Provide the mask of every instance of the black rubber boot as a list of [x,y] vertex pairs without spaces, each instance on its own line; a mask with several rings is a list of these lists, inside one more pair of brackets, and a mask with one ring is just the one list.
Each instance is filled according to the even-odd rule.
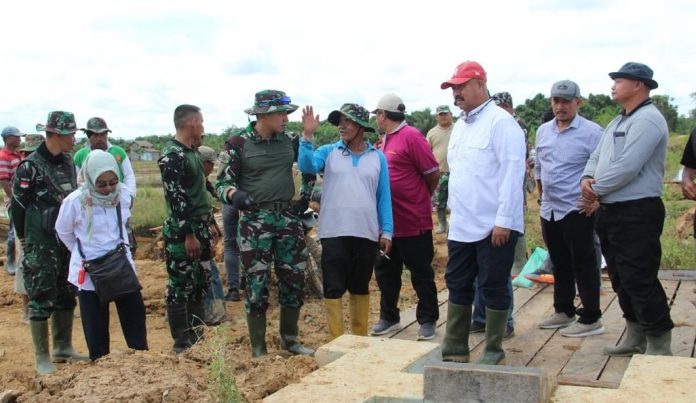
[[190,339],[188,313],[187,306],[184,304],[177,304],[173,303],[171,304],[167,304],[167,317],[172,337],[174,341],[173,347],[173,351],[178,354],[186,350],[191,347],[192,343]]
[[249,333],[252,352],[252,357],[254,358],[263,356],[267,354],[267,350],[265,338],[266,328],[266,315],[254,316],[247,314],[246,318]]
[[204,338],[205,324],[204,320],[205,316],[205,312],[204,301],[195,301],[189,300],[188,305],[189,337],[193,345]]
[[472,305],[459,305],[449,302],[447,312],[446,333],[441,347],[443,361],[450,361],[464,363],[468,363],[470,353],[468,344],[469,332],[472,314]]
[[51,318],[52,322],[53,351],[52,358],[55,363],[65,362],[70,359],[82,361],[87,361],[90,357],[77,353],[72,346],[72,334],[74,313],[74,309],[66,310],[54,311]]
[[36,370],[39,375],[45,375],[53,373],[55,371],[55,367],[52,362],[49,353],[49,338],[48,323],[46,320],[40,321],[30,320],[29,325],[30,325],[31,333],[35,351],[35,364]]
[[282,306],[280,308],[280,325],[281,347],[295,355],[305,355],[314,356],[314,350],[306,347],[298,341],[298,323],[300,312],[299,308],[295,309]]
[[506,329],[508,310],[494,310],[486,307],[486,346],[483,354],[477,363],[479,364],[494,365],[498,365],[504,363],[505,354],[502,346],[502,342]]

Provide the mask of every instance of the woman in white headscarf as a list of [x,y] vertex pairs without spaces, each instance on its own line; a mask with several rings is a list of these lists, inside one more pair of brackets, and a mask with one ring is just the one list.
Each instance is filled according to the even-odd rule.
[[[72,253],[70,263],[68,281],[78,288],[81,317],[90,358],[94,360],[109,353],[109,305],[101,304],[89,275],[82,270],[82,257],[78,250],[77,239],[80,241],[85,260],[98,258],[117,247],[121,243],[128,244],[127,236],[121,237],[120,233],[126,234],[125,224],[130,216],[131,196],[118,178],[118,166],[114,156],[101,150],[93,150],[89,154],[82,167],[85,182],[63,201],[56,224],[56,231],[59,237]],[[147,344],[144,303],[140,290],[119,297],[114,301],[116,306],[123,333],[128,347],[138,350],[147,350]],[[118,225],[117,207],[122,211],[121,232]],[[127,256],[133,268],[135,268],[130,251],[126,248]]]

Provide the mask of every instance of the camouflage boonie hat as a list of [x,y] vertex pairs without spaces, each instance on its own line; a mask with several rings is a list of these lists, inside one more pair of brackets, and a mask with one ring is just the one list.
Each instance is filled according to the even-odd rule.
[[492,97],[496,105],[506,104],[512,107],[513,103],[511,95],[509,92],[501,92],[494,94]]
[[451,113],[451,111],[448,105],[441,105],[436,108],[436,114],[445,113]]
[[25,140],[20,146],[18,150],[24,152],[31,151],[31,152],[35,151],[38,147],[45,139],[43,135],[37,134],[25,134]]
[[327,120],[333,125],[337,126],[342,115],[364,128],[366,132],[376,132],[369,124],[369,111],[360,105],[352,103],[345,103],[339,110],[335,110],[330,113]]
[[40,123],[36,125],[36,130],[41,131],[50,132],[62,135],[73,135],[77,130],[74,114],[70,112],[60,111],[51,111],[48,116],[47,122],[45,125]]
[[291,104],[291,99],[283,91],[275,90],[264,90],[256,93],[254,106],[244,111],[250,115],[266,114],[285,111],[289,114],[298,109],[298,106]]
[[81,128],[80,130],[84,132],[89,136],[90,133],[100,133],[111,132],[106,123],[104,119],[99,117],[94,117],[89,119],[87,123],[87,128]]
[[202,145],[198,147],[198,151],[200,155],[202,161],[215,162],[216,162],[218,158],[217,154],[213,148],[206,146]]

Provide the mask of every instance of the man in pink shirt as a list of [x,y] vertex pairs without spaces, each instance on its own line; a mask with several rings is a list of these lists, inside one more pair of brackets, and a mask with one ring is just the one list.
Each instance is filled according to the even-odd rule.
[[437,185],[440,174],[439,166],[424,135],[405,121],[405,106],[401,98],[394,94],[387,94],[380,99],[375,110],[377,127],[384,135],[380,148],[387,158],[390,182],[394,230],[391,256],[383,255],[375,263],[375,276],[381,292],[380,301],[380,321],[372,328],[371,335],[378,336],[401,329],[398,305],[403,267],[405,264],[411,274],[411,281],[418,298],[416,314],[417,320],[420,325],[418,340],[429,340],[435,338],[435,329],[439,314],[434,274],[431,264],[434,253],[432,233],[433,226],[431,197]]
[[[1,135],[5,146],[0,151],[0,184],[4,193],[4,206],[6,211],[8,211],[12,195],[12,188],[11,184],[14,173],[21,160],[23,159],[23,155],[18,150],[23,134],[15,127],[8,126],[3,129]],[[16,271],[14,228],[10,217],[10,226],[7,237],[7,247],[6,270],[10,275],[14,275]]]

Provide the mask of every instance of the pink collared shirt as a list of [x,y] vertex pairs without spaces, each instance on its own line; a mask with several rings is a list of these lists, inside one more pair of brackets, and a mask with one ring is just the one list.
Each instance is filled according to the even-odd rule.
[[424,231],[433,229],[431,196],[424,176],[440,170],[438,164],[424,136],[415,128],[404,123],[393,132],[386,135],[380,147],[387,159],[390,182],[394,228],[394,237],[406,237],[419,235]]

